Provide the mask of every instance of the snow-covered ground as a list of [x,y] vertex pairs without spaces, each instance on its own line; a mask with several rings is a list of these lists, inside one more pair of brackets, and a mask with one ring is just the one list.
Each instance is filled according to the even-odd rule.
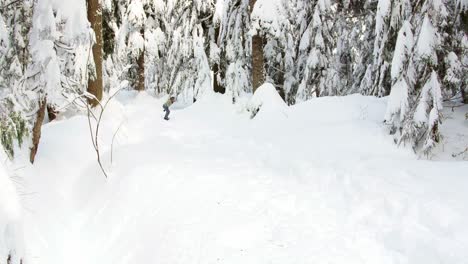
[[[28,245],[29,264],[81,264],[156,263],[160,264],[217,263],[235,264],[336,263],[344,264],[359,263],[465,263],[468,258],[468,161],[420,161],[409,149],[396,147],[384,130],[382,122],[387,100],[360,96],[320,98],[288,108],[274,106],[250,120],[251,113],[245,111],[249,103],[232,105],[227,97],[214,95],[186,108],[174,104],[170,122],[163,121],[162,102],[145,93],[122,92],[111,104],[104,118],[101,146],[105,165],[109,173],[107,181],[99,171],[89,137],[86,118],[81,116],[45,125],[36,164],[17,171],[24,179],[25,192],[32,194],[21,198],[25,208],[25,234]],[[110,148],[113,134],[122,122],[113,146],[113,161],[110,165]],[[467,128],[467,121],[457,121],[461,128]]]
[[[23,244],[22,223],[21,219],[22,215],[22,211],[17,190],[13,180],[13,179],[19,180],[8,175],[13,173],[6,171],[4,163],[0,163],[0,263],[6,263],[7,259],[9,258],[12,264],[18,263],[24,253],[23,250]],[[1,151],[0,156],[0,160],[4,161],[8,160],[5,154]],[[19,184],[19,181],[15,183]]]

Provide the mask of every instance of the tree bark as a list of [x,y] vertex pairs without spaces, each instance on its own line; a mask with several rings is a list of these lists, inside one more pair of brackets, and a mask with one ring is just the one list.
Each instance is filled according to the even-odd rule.
[[[264,77],[265,73],[264,68],[263,43],[263,39],[259,32],[255,32],[257,33],[252,37],[252,84],[253,92],[265,82]],[[256,0],[250,0],[250,13],[251,15],[253,10]]]
[[102,69],[103,53],[102,51],[103,46],[102,29],[102,8],[99,0],[87,0],[87,15],[90,22],[92,28],[95,33],[96,41],[92,49],[96,72],[96,75],[89,78],[88,83],[88,87],[87,91],[91,94],[97,98],[89,98],[88,102],[93,108],[102,100],[103,90]]
[[221,74],[218,63],[214,63],[213,67],[212,68],[213,72],[213,76],[214,92],[224,94],[225,92],[225,87],[221,85],[221,84],[218,80],[218,75]]
[[41,129],[45,116],[47,103],[45,97],[44,99],[39,101],[39,111],[38,109],[36,120],[33,127],[32,132],[32,146],[30,150],[30,162],[33,164],[35,160],[35,157],[37,153],[39,145],[41,134]]
[[[135,89],[139,91],[141,91],[145,90],[145,65],[144,67],[145,61],[144,55],[145,53],[145,48],[144,46],[142,51],[141,51],[139,56],[137,60],[137,67],[138,65],[137,74],[137,81]],[[145,36],[144,31],[144,26],[141,30],[141,34],[144,40]]]
[[[220,93],[223,94],[226,92],[226,88],[223,86],[221,84],[218,80],[218,75],[222,75],[220,76],[223,77],[219,67],[219,62],[215,62],[214,64],[213,62],[213,69],[212,67],[213,73],[213,89],[216,93]],[[218,41],[217,40],[219,37],[219,29],[220,25],[218,25],[215,29],[214,41]]]
[[48,114],[49,122],[55,120],[57,118],[58,112],[57,112],[55,107],[52,105],[47,105],[47,112]]
[[463,102],[464,104],[468,104],[468,88],[466,84],[466,81],[464,82],[465,84],[461,86],[461,91]]

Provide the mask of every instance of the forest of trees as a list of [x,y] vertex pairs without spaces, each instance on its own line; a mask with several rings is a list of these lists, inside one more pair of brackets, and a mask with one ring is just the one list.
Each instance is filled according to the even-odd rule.
[[90,107],[96,107],[111,89],[122,87],[140,91],[145,90],[158,96],[173,95],[183,102],[192,103],[206,94],[215,91],[231,97],[234,104],[240,96],[252,93],[265,81],[273,84],[288,105],[292,105],[315,97],[348,95],[355,93],[380,97],[389,96],[387,114],[382,118],[395,138],[396,143],[410,144],[416,152],[429,152],[440,140],[441,111],[445,100],[468,104],[467,66],[468,60],[468,0],[278,0],[279,4],[276,8],[277,21],[264,17],[262,7],[273,2],[268,0],[89,0],[62,1],[42,0],[0,0],[0,138],[3,147],[10,157],[14,156],[15,148],[22,145],[31,149],[30,159],[33,163],[40,139],[41,126],[62,112],[83,113]]

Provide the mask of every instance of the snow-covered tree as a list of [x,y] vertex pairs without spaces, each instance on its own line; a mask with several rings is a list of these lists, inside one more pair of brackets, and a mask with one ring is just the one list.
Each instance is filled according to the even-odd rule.
[[222,25],[222,20],[224,4],[224,0],[217,0],[214,8],[212,18],[211,20],[206,20],[205,24],[206,23],[211,22],[210,26],[204,26],[208,31],[207,39],[206,39],[208,43],[207,48],[208,48],[207,53],[211,69],[213,73],[213,88],[214,92],[225,94],[225,88],[221,83],[224,78],[220,69],[220,48],[218,45],[218,41],[220,34],[220,28]]
[[326,76],[329,65],[329,61],[333,46],[333,41],[331,35],[331,21],[326,18],[331,11],[331,4],[329,0],[310,1],[312,15],[307,22],[308,25],[300,41],[298,60],[298,65],[299,69],[297,73],[300,82],[295,100],[303,101],[315,96],[328,95],[332,93],[326,85]]
[[448,13],[448,23],[443,27],[445,42],[442,51],[444,57],[442,69],[446,71],[441,70],[440,75],[444,76],[442,82],[446,89],[443,90],[443,96],[448,99],[454,99],[468,104],[468,67],[465,66],[468,64],[468,40],[467,32],[468,18],[468,1],[464,0],[458,0],[454,1],[450,1],[446,3]]
[[32,1],[0,1],[2,8],[0,11],[0,136],[1,144],[8,155],[13,158],[15,145],[21,146],[24,138],[28,133],[28,128],[25,115],[17,104],[17,100],[14,95],[21,85],[20,81],[24,74],[27,65],[29,61],[29,52],[28,48],[29,38],[29,30],[31,26]]
[[109,25],[115,27],[117,44],[116,42],[115,53],[112,61],[106,62],[116,67],[106,71],[117,71],[121,81],[127,80],[132,88],[138,90],[144,90],[145,84],[144,64],[145,48],[145,26],[147,15],[145,10],[150,1],[132,0],[119,0],[113,8],[116,15],[116,20]]
[[[356,37],[359,32],[354,32],[359,28],[360,24],[356,22],[360,21],[353,18],[354,12],[353,14],[352,3],[348,1],[336,1],[333,14],[334,20],[331,31],[333,41],[333,50],[330,56],[325,85],[328,91],[328,95],[345,95],[349,93],[356,92],[352,90],[353,73],[353,69],[356,64],[353,60],[356,56],[356,49],[361,45],[356,45]],[[361,39],[359,42],[363,42]]]
[[83,97],[86,93],[88,74],[88,69],[92,64],[89,59],[90,55],[91,31],[87,17],[85,2],[76,2],[73,8],[62,6],[65,4],[44,0],[37,0],[34,5],[32,27],[30,32],[29,51],[31,55],[31,60],[22,79],[21,84],[14,93],[17,105],[27,116],[31,116],[30,123],[34,124],[32,130],[32,143],[30,159],[32,163],[38,147],[40,136],[40,128],[44,119],[46,109],[63,108],[80,102],[77,98]]
[[452,31],[456,28],[447,27],[456,20],[456,16],[449,16],[449,6],[442,0],[426,0],[419,6],[415,5],[410,20],[404,22],[400,30],[395,48],[391,71],[392,81],[392,88],[385,121],[391,125],[391,132],[395,133],[398,143],[410,143],[416,151],[427,153],[441,140],[440,129],[444,95],[449,98],[460,89],[453,88],[461,84],[461,67],[456,53],[447,49],[454,48],[451,44],[453,38],[446,30]]
[[398,31],[402,22],[410,16],[411,12],[411,2],[408,0],[398,0],[394,1],[386,0],[379,0],[377,6],[375,18],[375,26],[373,52],[373,61],[372,66],[368,67],[367,71],[361,84],[361,93],[369,95],[379,96],[384,96],[388,95],[390,91],[391,81],[390,71],[391,65],[391,61],[393,57],[393,50]]
[[149,63],[153,65],[153,71],[148,72],[150,80],[156,84],[155,89],[158,94],[166,94],[177,95],[181,101],[192,102],[204,94],[212,91],[211,82],[211,71],[205,46],[208,41],[206,38],[207,32],[205,32],[203,22],[211,17],[215,4],[211,1],[192,0],[192,1],[170,0],[166,1],[154,2],[155,14],[155,27],[152,32],[147,38],[151,51],[152,56]]
[[405,21],[399,32],[392,62],[391,74],[392,80],[392,86],[385,118],[386,122],[392,124],[393,133],[400,127],[403,121],[409,113],[410,107],[410,96],[415,93],[409,89],[414,86],[414,66],[412,60],[414,42],[414,38],[411,25],[409,21]]
[[225,88],[228,95],[232,97],[234,102],[241,94],[252,91],[250,83],[251,76],[249,67],[251,58],[249,31],[250,27],[249,4],[249,0],[227,0],[224,4],[222,19],[218,41],[220,64],[219,74],[216,77]]
[[[356,93],[378,96],[390,95],[385,119],[397,142],[411,144],[415,150],[427,152],[440,141],[441,109],[444,100],[468,103],[468,62],[466,26],[468,7],[467,0],[275,0],[160,0],[85,0],[71,1],[37,0],[12,1],[0,0],[0,111],[1,141],[11,156],[15,147],[29,131],[37,144],[42,120],[47,121],[46,111],[53,114],[55,109],[63,109],[69,106],[85,107],[88,78],[100,77],[99,68],[101,55],[104,92],[125,85],[139,90],[148,89],[160,96],[172,95],[185,102],[192,102],[213,90],[227,94],[235,103],[242,94],[253,92],[253,88],[265,79],[273,85],[289,105],[319,96],[332,96]],[[94,16],[86,16],[86,2],[99,3],[102,7],[102,55],[90,50],[94,43],[95,51],[101,51],[98,29],[93,21]],[[101,14],[97,5],[94,13]]]
[[298,85],[296,61],[297,63],[298,49],[300,39],[307,27],[307,2],[303,0],[282,0],[276,8],[276,19],[268,23],[265,21],[262,25],[265,34],[266,44],[264,50],[266,77],[268,82],[275,84],[278,90],[288,104],[294,104]]

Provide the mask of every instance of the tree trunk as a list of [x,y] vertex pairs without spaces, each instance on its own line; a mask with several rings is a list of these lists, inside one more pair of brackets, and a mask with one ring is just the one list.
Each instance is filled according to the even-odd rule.
[[38,149],[41,135],[41,129],[45,116],[46,108],[47,104],[46,99],[45,97],[44,99],[39,101],[39,111],[38,109],[36,120],[33,127],[32,132],[32,146],[30,150],[30,161],[33,165]]
[[[139,91],[141,91],[145,90],[145,65],[144,67],[145,61],[144,55],[145,53],[145,48],[144,46],[142,51],[141,51],[139,56],[137,60],[137,67],[138,65],[137,74],[137,81],[135,89]],[[144,31],[144,26],[141,30],[141,34],[144,40],[145,36]]]
[[[213,86],[214,92],[224,94],[225,92],[225,87],[221,85],[221,84],[218,80],[217,76],[220,75],[221,75],[219,64],[219,62],[214,62],[212,67],[213,75]],[[220,25],[217,25],[214,32],[214,40],[212,40],[216,43],[219,37]]]
[[97,105],[102,98],[103,92],[102,67],[102,63],[103,59],[102,54],[103,43],[102,34],[102,8],[99,0],[87,0],[87,10],[88,20],[90,21],[92,29],[94,30],[96,39],[96,43],[94,44],[92,49],[96,72],[96,76],[92,76],[88,81],[88,87],[87,91],[91,94],[97,98],[89,98],[88,103],[93,107]]
[[468,85],[467,87],[466,82],[465,80],[465,85],[462,85],[461,87],[461,91],[463,102],[464,104],[468,104]]
[[252,78],[253,92],[264,83],[264,68],[263,47],[263,40],[261,36],[259,35],[254,35],[252,38]]
[[[255,32],[257,33],[252,37],[252,84],[253,92],[264,83],[264,68],[263,45],[263,39],[259,32]],[[252,13],[256,0],[250,0],[250,14]]]
[[55,120],[57,118],[58,112],[57,112],[55,107],[52,105],[47,105],[47,112],[48,114],[49,122]]
[[225,92],[225,87],[221,85],[219,81],[218,80],[217,76],[220,74],[221,74],[218,63],[214,63],[212,70],[213,70],[213,76],[214,92],[224,94]]

